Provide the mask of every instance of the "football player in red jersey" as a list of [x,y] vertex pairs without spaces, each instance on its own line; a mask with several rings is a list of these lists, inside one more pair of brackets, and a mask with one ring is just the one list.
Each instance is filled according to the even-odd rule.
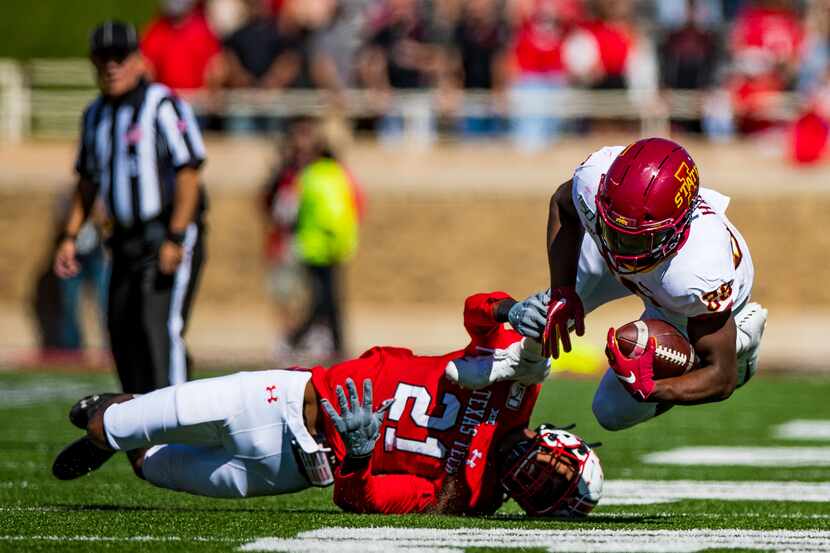
[[[137,474],[157,486],[202,495],[233,498],[289,493],[313,486],[335,485],[334,501],[345,510],[361,512],[406,513],[416,512],[487,513],[497,510],[507,492],[532,515],[585,515],[599,499],[603,475],[596,455],[581,439],[561,430],[541,428],[536,432],[527,429],[541,382],[549,372],[549,361],[540,355],[541,345],[504,326],[514,301],[502,292],[472,295],[465,303],[464,323],[472,339],[467,348],[439,356],[419,356],[403,348],[375,347],[356,359],[324,369],[256,371],[194,381],[138,396],[102,395],[82,399],[70,411],[71,422],[88,433],[65,448],[53,463],[53,472],[59,479],[72,479],[96,469],[117,451],[126,451]],[[516,324],[543,317],[542,304],[526,310]],[[359,397],[355,381],[362,383],[363,397]]]
[[679,144],[663,138],[646,138],[624,147],[605,147],[590,155],[551,198],[548,225],[548,257],[551,281],[546,324],[521,332],[528,337],[541,335],[547,351],[557,357],[560,341],[565,352],[570,350],[569,330],[584,333],[584,315],[608,301],[634,294],[642,299],[645,309],[642,318],[667,320],[687,336],[700,360],[700,368],[678,377],[657,380],[653,379],[654,344],[644,344],[639,355],[631,359],[619,353],[613,328],[609,330],[607,351],[611,365],[594,396],[593,409],[598,422],[608,430],[624,429],[654,417],[674,405],[687,405],[724,400],[753,376],[768,311],[750,300],[754,270],[747,243],[725,215],[730,198],[700,185],[700,171],[688,152]]

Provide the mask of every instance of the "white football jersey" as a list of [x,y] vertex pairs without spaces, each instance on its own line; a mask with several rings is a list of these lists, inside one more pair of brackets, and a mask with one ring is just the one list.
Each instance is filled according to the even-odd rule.
[[[684,329],[688,318],[731,309],[736,310],[749,300],[754,274],[754,269],[747,244],[736,228],[730,223],[725,214],[729,198],[713,190],[700,187],[701,201],[694,213],[688,240],[677,252],[647,271],[631,274],[616,274],[606,263],[605,266],[619,282],[643,300],[647,312],[656,312],[679,328]],[[600,257],[589,265],[603,261],[596,222],[597,214],[595,199],[599,186],[600,177],[607,171],[624,146],[603,147],[587,158],[574,172],[572,190],[573,200],[581,221],[598,248],[582,249],[582,255],[594,255]]]

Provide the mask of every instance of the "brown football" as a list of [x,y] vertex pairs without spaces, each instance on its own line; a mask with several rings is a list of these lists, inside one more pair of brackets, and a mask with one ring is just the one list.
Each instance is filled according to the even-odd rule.
[[654,365],[654,380],[679,376],[697,368],[697,361],[693,347],[683,334],[672,325],[664,321],[655,319],[644,319],[628,323],[616,330],[617,343],[622,354],[630,357],[634,353],[638,354],[644,352],[649,337],[655,337],[657,346]]

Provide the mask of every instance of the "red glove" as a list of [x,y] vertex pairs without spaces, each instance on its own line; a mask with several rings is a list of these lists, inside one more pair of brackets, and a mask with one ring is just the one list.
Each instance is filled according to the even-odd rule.
[[559,358],[559,341],[561,340],[563,352],[571,352],[571,344],[569,334],[569,321],[573,320],[575,324],[575,331],[578,336],[584,335],[584,310],[582,302],[572,285],[552,289],[548,306],[546,325],[542,336],[543,356]]
[[631,358],[621,353],[617,342],[615,328],[609,328],[606,352],[611,366],[619,380],[629,393],[638,401],[646,401],[653,392],[655,385],[653,377],[653,366],[656,349],[656,341],[654,337],[649,337],[646,349],[641,355]]

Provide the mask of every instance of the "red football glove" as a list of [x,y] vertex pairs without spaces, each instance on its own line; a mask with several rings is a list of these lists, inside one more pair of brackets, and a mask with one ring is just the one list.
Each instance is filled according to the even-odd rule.
[[571,352],[571,345],[568,326],[570,319],[574,321],[576,334],[581,337],[584,333],[584,308],[580,298],[572,286],[551,289],[550,299],[548,306],[546,324],[542,338],[543,349],[542,354],[547,357],[559,358],[559,341],[561,340],[563,352]]
[[608,333],[606,353],[610,364],[620,382],[637,401],[646,401],[653,392],[655,385],[653,377],[653,366],[656,349],[656,341],[654,337],[649,337],[646,349],[641,355],[631,358],[624,355],[619,349],[616,338],[616,332],[614,328],[610,328]]

